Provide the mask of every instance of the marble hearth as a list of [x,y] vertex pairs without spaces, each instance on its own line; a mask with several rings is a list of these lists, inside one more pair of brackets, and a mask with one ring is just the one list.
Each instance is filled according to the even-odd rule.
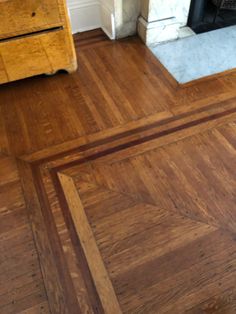
[[138,32],[140,36],[156,57],[179,84],[183,84],[219,73],[236,69],[236,25],[201,34],[196,34],[187,26],[190,13],[190,8],[192,0],[110,0],[115,2],[114,11],[116,34],[116,38],[120,38],[132,35],[136,32],[137,18],[138,20]]
[[141,7],[141,15],[138,22],[138,31],[139,35],[145,43],[149,46],[154,45],[158,43],[176,39],[190,35],[194,34],[190,29],[186,27],[188,19],[190,7],[191,0],[142,0]]
[[178,83],[183,84],[205,77],[235,69],[236,67],[236,26],[232,26],[224,28],[178,40],[160,44],[150,47],[150,49],[167,70],[175,79]]

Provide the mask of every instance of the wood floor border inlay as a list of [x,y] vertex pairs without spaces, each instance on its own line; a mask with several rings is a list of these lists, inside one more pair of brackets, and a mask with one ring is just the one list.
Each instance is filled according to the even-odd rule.
[[[108,131],[107,137],[97,140],[93,140],[91,135],[91,140],[87,143],[83,144],[71,149],[63,151],[57,154],[53,154],[52,156],[44,157],[40,156],[32,161],[36,164],[40,164],[52,161],[77,152],[83,152],[96,147],[118,141],[127,138],[127,141],[132,136],[140,137],[143,132],[145,134],[146,131],[154,131],[155,134],[155,128],[161,127],[165,128],[174,123],[178,123],[180,125],[172,130],[166,132],[172,133],[186,128],[218,119],[234,113],[236,112],[235,104],[236,98],[234,97],[231,99],[225,100],[221,102],[214,103],[202,108],[195,109],[190,111],[149,123],[136,128],[131,128],[129,129],[126,125],[127,130],[110,136]],[[31,162],[32,157],[35,154],[30,154],[28,155],[24,155],[19,158]],[[229,109],[225,110],[220,110],[226,106],[227,108],[229,105]],[[186,119],[188,119],[189,123],[185,123]],[[164,133],[159,135],[164,137]]]
[[50,308],[53,313],[81,313],[74,291],[72,282],[68,272],[68,268],[65,267],[65,260],[62,247],[60,243],[58,235],[46,194],[41,178],[40,169],[21,160],[18,160],[17,162],[22,184],[30,220],[31,221],[33,233],[39,256],[41,268],[48,296]]
[[[206,131],[217,126],[217,123],[222,124],[235,120],[236,107],[221,111],[205,116],[201,116],[181,124],[181,121],[177,119],[167,119],[169,123],[164,123],[164,129],[155,131],[156,126],[159,122],[137,129],[140,133],[135,134],[135,138],[129,137],[129,135],[133,136],[133,131],[128,131],[113,137],[85,145],[51,157],[38,160],[29,161],[19,160],[19,168],[23,179],[24,189],[27,190],[29,185],[33,183],[36,187],[39,204],[37,204],[37,212],[31,213],[32,224],[41,259],[42,270],[45,280],[50,284],[46,287],[49,292],[53,284],[50,277],[53,264],[57,267],[54,270],[54,277],[58,281],[55,283],[59,290],[55,294],[49,293],[49,299],[51,306],[56,314],[61,309],[66,313],[83,313],[81,306],[64,254],[63,249],[49,204],[45,186],[42,179],[45,175],[52,183],[59,200],[60,207],[67,225],[74,247],[76,256],[83,268],[83,276],[90,300],[92,309],[94,313],[122,313],[111,283],[90,228],[78,194],[76,190],[72,179],[62,173],[64,171],[72,167],[86,163],[130,148],[139,147],[143,144],[183,132],[192,128],[198,128],[199,132]],[[46,226],[47,239],[40,237],[38,230],[44,222]],[[31,193],[35,195],[36,191],[25,193],[29,206],[29,211],[32,211],[32,198]],[[86,227],[85,233],[78,228],[79,224]],[[97,264],[94,264],[92,257],[95,253]],[[45,254],[50,261],[50,266],[44,259]],[[180,121],[179,125],[173,125],[170,123]],[[49,242],[49,247],[45,247],[45,242]],[[86,236],[88,239],[88,243],[84,243]],[[192,136],[191,132],[184,137]],[[80,216],[78,216],[78,207],[80,210]],[[125,138],[123,142],[118,140]],[[201,127],[205,124],[205,129]],[[58,294],[63,297],[58,298]],[[155,132],[148,133],[150,130]]]
[[103,306],[104,311],[105,313],[116,314],[122,313],[110,279],[105,267],[94,237],[81,201],[73,181],[73,179],[63,174],[58,173],[58,176],[65,195],[76,230],[81,244],[83,248],[90,271]]
[[[1,222],[3,243],[1,301],[2,312],[28,311],[58,314],[80,314],[140,313],[157,314],[236,313],[236,249],[235,245],[236,223],[236,164],[236,76],[234,72],[183,86],[178,85],[146,47],[135,37],[113,42],[100,30],[76,35],[76,44],[80,61],[79,71],[71,75],[61,74],[48,78],[42,76],[1,86],[0,123],[0,150],[17,159],[19,172],[11,162],[2,161],[2,170],[0,175],[3,180],[1,207]],[[23,219],[19,195],[26,200],[25,217],[31,233],[19,229]],[[9,183],[18,173],[22,184],[17,181],[18,191],[16,186]],[[38,268],[29,261],[35,261],[37,254]]]
[[205,123],[218,120],[218,119],[228,117],[226,116],[232,117],[232,115],[236,113],[236,108],[233,108],[226,111],[218,113],[182,124],[178,126],[166,129],[162,131],[145,136],[139,135],[138,138],[112,147],[108,149],[103,150],[96,152],[101,144],[101,147],[105,143],[93,143],[85,147],[81,147],[77,148],[76,152],[90,151],[90,149],[94,149],[95,153],[90,154],[83,158],[79,158],[79,160],[74,160],[71,162],[67,162],[66,164],[55,167],[56,172],[64,170],[69,167],[73,167],[75,165],[80,164],[106,156],[117,152],[149,142],[153,140],[156,140],[163,137],[192,128],[196,126],[199,126]]

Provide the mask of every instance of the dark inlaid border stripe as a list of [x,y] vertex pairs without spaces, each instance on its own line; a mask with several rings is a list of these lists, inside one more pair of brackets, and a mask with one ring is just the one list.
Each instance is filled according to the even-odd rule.
[[78,240],[81,244],[84,254],[86,258],[87,266],[91,273],[94,284],[98,293],[99,298],[101,302],[104,312],[108,314],[122,314],[119,302],[112,283],[102,257],[88,219],[78,192],[72,177],[59,173],[58,176],[60,183],[69,211],[68,215],[70,215],[72,219],[72,224],[73,224],[77,234]]
[[[37,194],[40,204],[42,214],[48,235],[48,238],[50,242],[50,245],[54,259],[54,262],[58,272],[59,276],[60,283],[63,290],[65,306],[69,310],[68,314],[83,314],[80,308],[78,303],[77,298],[71,277],[68,268],[64,265],[66,265],[66,261],[60,239],[58,234],[57,229],[51,209],[45,188],[42,179],[39,167],[31,166],[31,169]],[[48,252],[44,252],[46,257]],[[58,300],[56,300],[60,302],[60,295]]]
[[[54,167],[56,172],[64,170],[77,165],[82,164],[89,161],[95,160],[99,158],[104,157],[113,153],[127,149],[162,137],[181,131],[188,129],[192,127],[218,119],[224,117],[228,116],[236,112],[236,108],[233,108],[226,111],[218,113],[192,121],[186,123],[169,129],[152,134],[145,137],[136,139],[126,143],[121,144],[111,148],[105,150],[80,159],[81,160],[75,160],[59,166]],[[80,148],[76,151],[80,152]]]
[[[154,129],[154,128],[163,126],[166,124],[179,121],[179,120],[191,117],[193,115],[203,113],[208,110],[213,110],[211,109],[219,108],[232,102],[234,100],[236,104],[236,97],[217,103],[212,104],[207,106],[184,113],[155,122],[139,127],[132,129],[95,141],[91,143],[85,144],[78,147],[67,150],[51,156],[34,161],[35,164],[40,164],[56,160],[57,159],[62,158],[68,155],[79,152],[84,152],[90,149],[116,141],[133,135],[137,135],[143,132]],[[193,121],[193,122],[198,121],[195,125],[222,117],[230,114],[236,112],[236,107],[226,111],[224,111],[216,114],[210,115],[204,118]],[[205,121],[201,122],[202,119],[205,119]]]
[[67,201],[56,171],[54,169],[50,169],[50,173],[52,181],[60,206],[67,228],[69,232],[72,243],[75,251],[79,266],[81,267],[82,273],[87,290],[94,313],[104,313],[101,302],[96,289],[94,283],[91,273],[88,266],[86,258],[76,231]]
[[[59,166],[52,167],[49,171],[64,217],[68,229],[76,252],[77,259],[81,261],[80,268],[81,266],[87,287],[93,309],[95,313],[104,313],[99,296],[97,292],[83,251],[69,211],[68,206],[57,176],[58,172],[73,166],[85,163],[108,155],[114,153],[169,135],[211,121],[228,116],[236,112],[236,107],[231,109],[191,121],[178,126],[174,127],[121,144],[90,155],[79,160],[75,160]],[[81,313],[76,297],[72,280],[68,269],[62,266],[65,259],[54,221],[41,175],[40,166],[48,161],[54,161],[61,157],[67,156],[72,153],[81,152],[100,146],[133,134],[151,129],[169,122],[178,121],[177,117],[173,117],[145,126],[138,128],[135,130],[131,130],[88,144],[82,146],[56,155],[51,157],[32,162],[31,166],[34,176],[34,183],[37,188],[39,198],[47,229],[51,236],[51,241],[50,245],[52,249],[56,262],[56,266],[61,276],[61,281],[70,313]],[[178,116],[184,118],[190,116],[189,112]],[[195,113],[205,111],[203,110],[194,110]],[[213,108],[217,105],[210,105],[209,108]]]

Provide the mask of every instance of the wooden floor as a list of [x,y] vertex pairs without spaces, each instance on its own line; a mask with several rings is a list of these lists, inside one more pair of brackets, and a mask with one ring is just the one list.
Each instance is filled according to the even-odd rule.
[[34,241],[30,223],[27,214],[24,198],[21,187],[18,173],[15,161],[8,157],[0,156],[0,248],[0,313],[50,313],[42,274],[40,268],[38,255]]
[[79,64],[78,72],[71,75],[61,73],[53,77],[42,76],[0,86],[0,305],[0,313],[108,313],[198,314],[203,313],[231,314],[236,312],[236,72],[223,75],[181,86],[176,83],[143,44],[136,37],[114,42],[109,41],[100,29],[79,35],[75,39]]

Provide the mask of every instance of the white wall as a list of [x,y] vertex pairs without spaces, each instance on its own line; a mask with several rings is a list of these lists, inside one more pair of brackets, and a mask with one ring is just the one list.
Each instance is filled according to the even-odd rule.
[[67,0],[67,3],[72,26],[72,29],[73,33],[81,32],[101,27],[100,5],[100,0]]
[[128,36],[135,34],[138,15],[140,14],[140,0],[67,0],[68,7],[71,20],[72,28],[73,33],[85,31],[101,27],[104,31],[111,39],[120,38]]
[[102,27],[103,29],[111,39],[115,38],[114,13],[114,0],[67,0],[67,4],[70,18],[72,27],[72,32],[74,33],[86,31]]

